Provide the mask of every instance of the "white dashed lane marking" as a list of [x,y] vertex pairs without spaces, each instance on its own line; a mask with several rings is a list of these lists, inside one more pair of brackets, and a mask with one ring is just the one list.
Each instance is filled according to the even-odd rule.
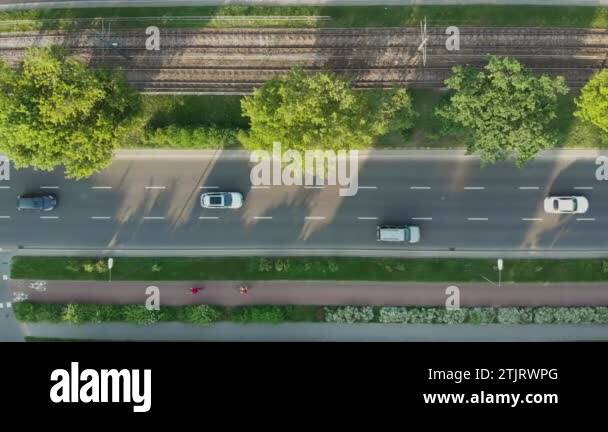
[[272,218],[272,216],[254,216],[253,219],[256,220],[271,220]]
[[200,215],[199,220],[216,220],[220,218],[216,216],[215,216],[201,216]]
[[358,189],[377,189],[377,186],[358,186]]
[[200,186],[200,189],[219,189],[219,186]]
[[468,186],[463,188],[466,190],[483,190],[486,188],[482,186]]
[[143,217],[144,220],[163,220],[166,218],[161,216],[154,217],[146,216],[148,217]]
[[432,220],[432,217],[413,217],[410,219],[415,220]]
[[432,187],[424,186],[411,186],[410,189],[413,190],[430,190],[431,188]]
[[109,190],[113,188],[110,186],[92,186],[91,189],[96,190]]
[[597,219],[593,218],[576,218],[577,221],[594,221]]
[[308,216],[304,218],[307,220],[323,220],[326,218],[323,216]]
[[377,217],[357,217],[357,219],[362,220],[376,220],[379,218]]
[[164,186],[145,186],[145,189],[154,190],[163,190],[167,188]]
[[91,219],[96,220],[109,220],[112,218],[109,216],[92,216]]
[[40,219],[59,219],[59,217],[57,216],[40,216]]
[[540,218],[522,218],[522,221],[541,221],[544,219]]
[[472,221],[486,221],[490,220],[488,218],[478,217],[470,217],[472,218],[467,218],[467,220]]
[[540,188],[537,186],[520,186],[519,189],[522,190],[537,190]]
[[59,186],[41,186],[40,189],[59,189]]

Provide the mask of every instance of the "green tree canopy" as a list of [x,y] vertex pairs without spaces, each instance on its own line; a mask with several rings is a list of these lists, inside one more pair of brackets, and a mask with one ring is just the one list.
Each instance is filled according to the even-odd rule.
[[604,69],[593,76],[583,88],[579,96],[575,101],[578,108],[574,115],[593,124],[601,129],[605,132],[608,132],[608,69]]
[[556,137],[549,127],[551,121],[556,118],[557,102],[558,96],[568,93],[563,77],[552,78],[546,75],[537,76],[530,73],[516,60],[511,58],[491,56],[487,65],[482,70],[471,66],[457,66],[453,68],[453,74],[445,83],[453,93],[448,103],[438,108],[436,113],[447,121],[465,129],[471,135],[467,152],[478,154],[483,162],[492,162],[512,158],[520,166],[532,158],[540,151],[555,146]]
[[351,83],[348,79],[329,72],[307,73],[297,67],[284,76],[268,81],[251,95],[242,100],[243,113],[250,119],[251,129],[249,133],[241,133],[239,137],[244,146],[250,149],[271,149],[274,141],[282,142],[283,149],[304,150],[316,149],[333,150],[364,148],[371,146],[377,137],[387,132],[392,125],[407,129],[412,126],[414,115],[410,98],[404,89],[388,91],[356,91],[351,88]]
[[18,69],[14,70],[0,61],[0,152],[7,154],[17,167],[31,167],[42,170],[51,170],[58,166],[65,166],[66,177],[75,178],[86,177],[108,166],[119,138],[124,129],[124,121],[137,111],[140,96],[126,82],[122,73],[90,69],[75,58],[68,57],[58,48],[36,48],[29,51]]

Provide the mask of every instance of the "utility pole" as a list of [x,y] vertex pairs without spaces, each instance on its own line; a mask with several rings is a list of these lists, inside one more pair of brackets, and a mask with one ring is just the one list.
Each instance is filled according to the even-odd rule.
[[502,259],[498,259],[497,261],[497,265],[499,274],[499,289],[501,285],[501,272],[503,269],[503,261]]
[[111,282],[111,272],[114,262],[113,258],[108,258],[107,263],[108,268],[109,272],[109,282]]

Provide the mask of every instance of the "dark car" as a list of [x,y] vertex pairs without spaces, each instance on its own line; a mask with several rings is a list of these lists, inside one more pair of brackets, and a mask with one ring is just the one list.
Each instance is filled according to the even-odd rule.
[[54,209],[57,205],[57,196],[53,194],[43,193],[38,194],[26,194],[18,196],[17,209],[20,210],[27,210],[50,211]]

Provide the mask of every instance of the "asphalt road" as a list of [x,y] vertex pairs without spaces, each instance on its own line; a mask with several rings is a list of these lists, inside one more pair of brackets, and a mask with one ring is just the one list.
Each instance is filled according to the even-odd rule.
[[[86,180],[78,181],[65,180],[61,171],[48,173],[10,168],[10,179],[0,181],[0,246],[4,249],[145,249],[154,251],[220,249],[257,250],[263,249],[304,250],[336,249],[343,251],[366,249],[391,250],[463,251],[472,250],[505,251],[608,250],[608,216],[608,185],[595,179],[595,152],[559,152],[547,154],[521,169],[507,162],[483,168],[477,158],[463,156],[461,151],[403,151],[399,152],[376,152],[360,158],[359,191],[354,197],[340,197],[335,186],[313,189],[302,186],[273,186],[267,189],[251,189],[249,158],[242,152],[176,152],[122,153],[108,169]],[[588,196],[591,208],[583,217],[547,215],[542,211],[542,199],[549,194],[574,194]],[[422,241],[412,246],[380,244],[374,238],[377,223],[409,223],[421,226]],[[18,194],[43,190],[59,195],[59,207],[54,211],[45,214],[18,212],[15,205]],[[199,206],[199,193],[213,190],[235,190],[245,194],[245,204],[240,210],[206,210]]]

